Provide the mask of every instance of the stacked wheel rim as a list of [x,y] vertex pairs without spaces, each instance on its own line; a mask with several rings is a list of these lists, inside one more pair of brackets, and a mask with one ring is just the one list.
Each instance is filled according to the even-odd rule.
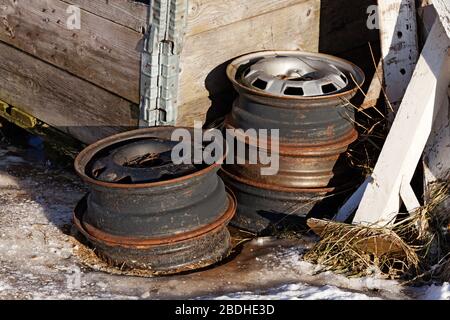
[[[227,74],[238,95],[231,112],[225,121],[225,128],[246,130],[255,129],[279,129],[279,170],[277,174],[270,176],[261,175],[262,164],[234,164],[224,166],[222,176],[236,195],[238,202],[237,214],[232,223],[241,228],[255,232],[261,232],[289,216],[305,216],[323,207],[326,202],[329,209],[351,182],[351,171],[343,159],[343,155],[351,143],[357,139],[357,133],[354,126],[354,109],[350,101],[364,81],[364,75],[360,68],[347,61],[327,55],[294,51],[264,51],[243,56],[233,61],[227,68]],[[245,138],[238,135],[235,140],[246,145],[246,149],[261,150],[259,144],[254,145]]]

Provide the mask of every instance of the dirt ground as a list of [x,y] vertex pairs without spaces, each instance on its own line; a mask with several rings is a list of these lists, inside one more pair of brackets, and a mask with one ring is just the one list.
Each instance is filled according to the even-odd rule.
[[71,224],[72,210],[86,192],[82,184],[70,170],[53,169],[44,161],[31,161],[27,151],[3,144],[0,148],[0,299],[154,299],[187,298],[241,297],[232,293],[242,292],[263,296],[284,285],[298,284],[296,288],[314,288],[318,290],[333,288],[351,298],[372,298],[405,299],[414,298],[414,292],[399,285],[396,281],[384,280],[373,277],[351,279],[328,272],[316,274],[316,267],[300,260],[301,253],[313,243],[313,239],[287,239],[261,238],[247,243],[231,257],[219,265],[206,270],[173,276],[147,278],[106,273],[101,262],[86,258],[86,248],[74,239]]

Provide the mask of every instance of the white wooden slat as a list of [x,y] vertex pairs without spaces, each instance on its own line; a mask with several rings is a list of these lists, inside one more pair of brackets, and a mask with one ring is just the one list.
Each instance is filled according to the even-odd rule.
[[379,98],[382,91],[383,81],[383,69],[382,62],[381,59],[377,66],[376,70],[368,90],[365,96],[363,103],[359,109],[358,108],[359,111],[367,109],[374,107],[377,103]]
[[421,206],[411,186],[410,181],[406,181],[406,182],[401,184],[400,191],[400,196],[402,200],[405,205],[407,210],[409,213],[413,213],[415,211]]
[[368,177],[364,182],[353,194],[345,203],[339,210],[338,212],[333,219],[334,221],[341,222],[345,222],[358,207],[361,200],[368,185],[372,178]]
[[433,4],[436,10],[440,20],[443,26],[448,37],[450,38],[450,1],[448,0],[433,0]]
[[[392,222],[398,212],[400,201],[400,189],[402,183],[410,182],[430,134],[435,114],[443,99],[446,95],[450,71],[448,61],[448,39],[441,23],[436,22],[433,27],[416,67],[411,81],[408,87],[403,100],[372,175],[372,180],[366,188],[353,222],[357,224],[363,224],[377,226],[385,226]],[[445,86],[445,94],[442,91]]]
[[[395,113],[397,110],[413,73],[418,57],[417,32],[416,15],[415,0],[378,0],[378,7],[381,47],[383,62],[384,75],[387,97]],[[393,119],[394,115],[392,112],[389,117]]]

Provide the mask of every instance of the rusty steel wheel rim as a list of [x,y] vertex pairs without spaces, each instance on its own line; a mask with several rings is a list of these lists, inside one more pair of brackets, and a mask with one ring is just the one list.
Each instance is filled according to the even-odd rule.
[[[280,144],[305,146],[325,144],[344,138],[354,129],[354,108],[348,101],[353,97],[364,82],[364,74],[360,68],[345,60],[328,55],[295,51],[262,51],[242,56],[231,62],[227,69],[227,76],[238,93],[238,97],[233,105],[231,113],[227,117],[225,125],[245,130],[252,129],[279,129],[280,137]],[[351,79],[344,88],[333,93],[313,96],[291,95],[279,95],[266,91],[257,89],[242,80],[242,75],[249,68],[263,60],[278,58],[282,59],[287,57],[302,58],[307,57],[326,61],[330,64],[334,64]],[[278,80],[285,83],[289,80]]]
[[[101,150],[102,146],[111,144],[115,142],[125,140],[128,138],[132,137],[136,138],[145,137],[151,132],[153,134],[158,131],[162,131],[175,127],[165,126],[159,126],[161,127],[156,127],[134,130],[121,133],[111,136],[96,142],[88,146],[79,153],[75,160],[75,165],[74,167],[76,172],[84,182],[102,187],[123,189],[128,188],[141,188],[166,185],[175,182],[180,182],[219,168],[220,164],[216,163],[190,175],[165,181],[149,183],[144,183],[127,185],[115,183],[98,181],[88,176],[83,172],[83,168],[87,163],[89,154],[97,152]],[[192,129],[186,127],[185,129]]]
[[[221,172],[225,181],[235,194],[238,201],[237,214],[232,223],[247,230],[258,232],[284,214],[288,214],[292,207],[300,206],[295,215],[306,216],[325,203],[324,199],[332,197],[351,182],[357,180],[346,162],[345,153],[349,145],[355,141],[358,135],[355,126],[355,108],[350,102],[364,82],[365,76],[361,69],[349,61],[323,54],[294,51],[261,51],[241,56],[230,63],[227,68],[227,75],[238,95],[225,121],[225,128],[243,130],[235,136],[235,141],[245,145],[246,150],[260,151],[271,150],[270,140],[263,143],[263,148],[256,145],[242,133],[248,130],[279,130],[278,152],[279,160],[279,171],[272,176],[263,176],[260,172],[264,165],[247,163],[226,165]],[[260,212],[273,213],[270,219],[265,217]]]
[[293,188],[283,187],[262,183],[236,176],[222,169],[221,175],[227,185],[233,192],[236,195],[238,204],[235,217],[230,224],[238,228],[257,234],[272,234],[284,226],[303,225],[306,217],[328,214],[337,210],[340,204],[349,194],[353,189],[351,184],[347,183],[338,187],[314,188]]
[[[333,143],[311,146],[289,145],[281,144],[277,153],[279,161],[279,169],[276,174],[269,176],[264,176],[260,174],[262,168],[268,167],[259,163],[253,164],[238,164],[236,156],[235,159],[236,164],[224,165],[222,169],[229,173],[247,180],[247,184],[256,183],[271,185],[274,187],[309,188],[321,188],[329,186],[336,186],[345,182],[349,175],[354,173],[348,167],[345,162],[345,158],[341,156],[347,149],[349,144],[357,139],[357,132],[354,130],[346,137]],[[245,137],[238,135],[236,137],[239,142],[245,144],[246,150],[258,153],[262,148],[252,142],[245,141]],[[270,143],[268,143],[267,150],[270,150]]]
[[342,67],[347,71],[355,71],[358,75],[355,86],[348,90],[342,90],[335,94],[329,95],[303,96],[294,96],[284,95],[280,97],[287,100],[296,100],[300,99],[311,100],[325,100],[331,97],[339,97],[354,93],[361,87],[365,80],[363,71],[357,66],[349,61],[330,55],[319,53],[292,51],[271,51],[261,51],[244,55],[232,61],[228,66],[226,72],[228,77],[234,86],[257,95],[273,98],[274,95],[263,91],[254,89],[237,80],[237,76],[242,66],[250,63],[259,61],[263,58],[284,56],[313,57],[320,59],[324,59],[330,62],[333,62]]
[[[358,136],[357,130],[353,128],[344,136],[334,141],[329,141],[312,144],[310,143],[306,144],[298,143],[285,143],[279,144],[279,152],[284,155],[301,156],[320,156],[334,154],[338,151],[344,148],[346,149],[350,144],[357,140]],[[236,130],[233,136],[241,143],[251,145],[248,140],[248,137],[242,131]],[[227,122],[224,128],[233,130],[240,129]],[[267,143],[266,150],[271,150],[271,140],[268,138]],[[260,146],[254,146],[262,149]]]
[[143,249],[165,244],[169,244],[194,239],[208,233],[213,232],[224,227],[224,225],[228,224],[235,214],[236,208],[236,200],[231,190],[227,190],[228,201],[229,203],[228,208],[220,218],[209,225],[203,227],[194,231],[176,236],[163,238],[143,239],[139,239],[123,237],[119,237],[107,234],[100,230],[84,223],[82,219],[83,213],[83,202],[86,202],[86,197],[81,200],[74,211],[73,218],[74,223],[79,231],[91,241],[102,242],[110,246],[120,246],[126,248],[136,248]]
[[108,234],[120,237],[141,238],[162,238],[181,233],[188,233],[214,222],[223,214],[228,203],[225,187],[222,181],[217,175],[220,166],[216,163],[209,165],[202,165],[194,172],[177,178],[149,183],[119,183],[100,181],[94,178],[92,169],[97,160],[105,155],[115,151],[117,146],[134,142],[138,139],[159,138],[168,138],[176,128],[172,127],[158,127],[132,131],[110,137],[100,141],[82,151],[75,161],[75,166],[78,173],[91,189],[88,198],[88,209],[84,219],[85,223]]
[[77,229],[95,250],[96,255],[102,260],[106,261],[111,267],[118,267],[122,270],[130,269],[145,270],[146,274],[159,275],[170,275],[188,271],[193,271],[210,266],[220,261],[228,256],[232,249],[231,237],[227,227],[228,222],[233,218],[236,210],[236,200],[232,192],[228,189],[229,207],[218,222],[184,237],[178,237],[162,239],[152,239],[145,241],[138,239],[116,239],[112,241],[108,236],[104,237],[93,235],[90,230],[86,229],[82,222],[82,217],[86,207],[86,196],[77,205],[73,214],[74,225]]
[[310,188],[297,188],[293,187],[279,186],[262,182],[257,181],[231,173],[230,171],[225,168],[221,168],[221,174],[226,176],[230,179],[237,181],[240,183],[251,186],[255,188],[268,190],[277,191],[296,194],[299,193],[327,193],[335,191],[337,189],[334,187]]
[[[90,192],[78,205],[74,215],[74,223],[77,228],[97,250],[99,256],[108,261],[133,267],[172,272],[181,268],[195,269],[195,266],[204,266],[222,259],[230,249],[229,234],[226,227],[236,212],[236,202],[232,193],[228,191],[217,173],[220,167],[217,163],[196,165],[180,165],[181,171],[165,154],[163,162],[158,150],[167,154],[172,144],[166,142],[176,127],[155,127],[122,133],[99,141],[83,150],[75,160],[75,167],[77,172],[90,188]],[[102,166],[107,166],[105,176],[95,176]],[[131,170],[128,159],[139,159],[139,163],[133,160]],[[162,170],[164,175],[159,174],[157,170]],[[125,180],[122,175],[130,175]],[[146,175],[140,176],[141,171]]]

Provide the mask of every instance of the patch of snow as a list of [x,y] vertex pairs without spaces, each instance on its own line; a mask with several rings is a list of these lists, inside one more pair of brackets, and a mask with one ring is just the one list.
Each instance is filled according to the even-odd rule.
[[435,285],[434,284],[428,287],[425,292],[421,297],[420,295],[420,299],[425,300],[450,300],[450,283],[445,283],[441,286]]
[[7,291],[7,290],[11,290],[12,288],[11,286],[1,281],[0,282],[0,292]]
[[286,249],[281,249],[277,252],[271,255],[273,260],[268,263],[275,269],[281,269],[285,271],[293,271],[305,277],[309,276],[310,280],[309,283],[326,283],[338,287],[356,291],[370,291],[377,292],[381,291],[385,293],[385,298],[394,298],[401,297],[401,287],[397,281],[393,280],[381,279],[375,270],[370,276],[350,278],[328,271],[323,272],[321,271],[323,267],[319,265],[315,265],[305,261],[301,258],[304,252],[304,249],[288,248]]
[[18,188],[19,186],[17,179],[14,177],[5,172],[0,172],[0,188]]
[[379,300],[379,298],[374,298],[361,293],[357,293],[349,291],[345,291],[334,286],[327,285],[323,286],[312,286],[305,284],[289,284],[262,292],[241,292],[229,294],[212,298],[215,300],[232,300],[236,299],[253,300]]

